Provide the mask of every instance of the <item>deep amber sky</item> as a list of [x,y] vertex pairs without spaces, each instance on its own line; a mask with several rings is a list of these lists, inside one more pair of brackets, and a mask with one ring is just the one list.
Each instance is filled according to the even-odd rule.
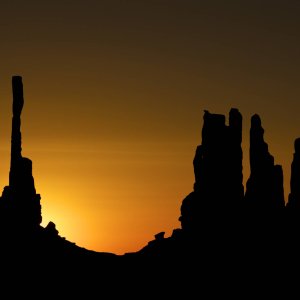
[[192,162],[196,146],[201,143],[203,109],[227,115],[231,107],[237,107],[243,115],[244,180],[249,176],[248,147],[250,116],[256,112],[261,116],[267,143],[276,163],[283,165],[286,197],[289,191],[290,165],[292,160],[294,139],[300,136],[300,67],[300,2],[293,0],[252,1],[148,0],[125,1],[106,0],[40,1],[2,0],[0,10],[0,156],[0,184],[3,188],[8,182],[12,93],[11,88],[11,77],[18,74],[23,77],[25,104],[22,115],[23,155],[32,159],[36,189],[41,195],[43,226],[51,220],[55,222],[60,234],[80,246],[97,251],[106,251],[120,254],[141,249],[157,232],[164,231],[168,237],[174,228],[180,227],[179,219],[181,200],[192,190],[194,180]]

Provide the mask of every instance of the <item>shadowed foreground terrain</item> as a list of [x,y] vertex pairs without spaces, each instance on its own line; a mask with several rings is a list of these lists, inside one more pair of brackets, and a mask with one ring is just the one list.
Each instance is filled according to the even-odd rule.
[[40,198],[35,189],[31,160],[22,156],[21,133],[21,113],[24,104],[22,78],[18,76],[12,76],[13,108],[9,185],[4,187],[0,202],[0,249],[1,273],[7,282],[18,284],[23,283],[30,291],[37,291],[36,286],[50,293],[62,289],[69,293],[84,289],[87,295],[90,291],[101,293],[109,287],[111,295],[135,291],[142,287],[146,293],[158,294],[161,288],[168,292],[196,292],[200,295],[208,293],[212,297],[216,293],[246,296],[259,290],[268,293],[276,291],[288,280],[292,286],[292,273],[299,270],[300,198],[300,139],[295,140],[295,150],[291,170],[290,194],[286,205],[284,198],[282,167],[274,164],[274,157],[268,152],[268,145],[264,140],[264,130],[259,116],[255,114],[251,118],[250,141],[250,161],[251,173],[244,188],[243,184],[242,147],[242,116],[236,107],[229,111],[229,124],[226,125],[225,116],[205,111],[202,132],[202,144],[197,146],[193,163],[195,178],[193,191],[183,199],[179,216],[182,228],[175,228],[171,236],[165,237],[163,232],[157,233],[152,241],[136,252],[119,255],[112,253],[97,252],[83,248],[60,236],[53,221],[45,227],[41,226],[42,216]]

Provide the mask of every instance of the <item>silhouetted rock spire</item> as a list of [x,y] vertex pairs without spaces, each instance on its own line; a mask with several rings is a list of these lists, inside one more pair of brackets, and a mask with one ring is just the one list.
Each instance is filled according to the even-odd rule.
[[250,142],[250,165],[251,173],[246,185],[247,189],[246,190],[245,197],[246,205],[257,210],[266,210],[277,208],[281,208],[285,206],[283,184],[283,176],[282,167],[279,165],[274,165],[274,157],[269,153],[267,144],[264,140],[264,130],[261,125],[261,118],[256,114],[251,117]]
[[293,160],[291,166],[290,191],[290,192],[287,205],[288,208],[293,208],[299,209],[300,207],[300,138],[297,138],[294,143],[294,147],[295,151],[293,156]]
[[241,205],[244,195],[242,167],[242,150],[241,146],[242,138],[242,117],[238,109],[232,108],[229,114],[229,125],[225,125],[225,116],[220,114],[212,114],[207,111],[204,114],[204,121],[202,131],[202,144],[197,147],[193,162],[195,178],[194,191],[187,196],[182,202],[180,220],[183,229],[196,228],[201,218],[201,214],[217,212],[228,211]]
[[21,114],[24,103],[22,78],[19,76],[13,76],[12,80],[13,96],[13,113],[12,124],[11,147],[11,159],[9,179],[9,186],[16,192],[22,194],[30,195],[35,195],[36,193],[34,185],[34,181],[32,175],[32,163],[30,159],[23,157],[21,152],[22,150],[21,125]]
[[31,160],[22,156],[21,121],[21,114],[24,103],[22,77],[20,76],[12,76],[13,103],[12,131],[11,140],[11,160],[9,176],[9,186],[5,186],[1,199],[1,204],[3,208],[4,214],[3,218],[9,223],[13,223],[14,225],[21,224],[25,228],[37,228],[42,221],[40,199],[40,195],[36,193],[33,176],[32,175],[32,164]]
[[196,156],[202,155],[200,157],[195,157],[194,164],[194,170],[195,174],[200,174],[195,179],[195,190],[199,195],[200,201],[204,201],[207,205],[211,206],[215,209],[223,209],[223,206],[229,207],[240,203],[243,197],[242,152],[241,144],[242,138],[242,117],[238,110],[233,108],[229,114],[229,126],[225,125],[225,116],[218,114],[212,114],[205,110],[204,121],[202,132],[202,140],[201,151],[197,151]]

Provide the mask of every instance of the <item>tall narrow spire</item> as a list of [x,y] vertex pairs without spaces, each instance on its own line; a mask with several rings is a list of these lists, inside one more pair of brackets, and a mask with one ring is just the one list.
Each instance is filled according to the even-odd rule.
[[9,186],[5,187],[2,196],[2,200],[6,203],[8,210],[5,218],[11,222],[14,221],[15,225],[22,224],[22,227],[37,228],[42,221],[40,199],[42,198],[36,192],[34,181],[32,174],[32,161],[28,158],[22,156],[21,118],[21,114],[24,104],[22,76],[12,76],[12,83],[13,100],[12,111],[13,114],[12,119],[11,144],[11,157],[9,177]]
[[21,131],[21,114],[24,103],[22,76],[13,76],[12,79],[13,104],[12,108],[13,108],[12,126],[11,141],[11,159],[10,168],[9,185],[14,187],[15,183],[14,181],[15,177],[16,169],[22,156],[21,152],[22,148],[21,142],[22,144]]
[[250,165],[251,173],[249,179],[247,180],[245,198],[247,204],[258,211],[263,210],[270,210],[276,208],[282,209],[285,206],[283,184],[283,174],[281,165],[274,165],[274,157],[269,152],[268,145],[264,139],[264,132],[259,115],[255,114],[251,117],[250,140]]
[[294,143],[294,147],[295,151],[293,156],[293,160],[291,166],[290,190],[290,192],[287,205],[288,208],[299,209],[300,207],[300,188],[299,184],[300,178],[300,138],[297,138]]

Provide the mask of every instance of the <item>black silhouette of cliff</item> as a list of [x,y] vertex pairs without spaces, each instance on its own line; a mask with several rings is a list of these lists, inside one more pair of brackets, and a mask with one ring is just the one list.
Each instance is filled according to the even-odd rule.
[[18,269],[25,273],[30,268],[36,274],[35,279],[39,278],[40,274],[53,274],[55,279],[72,278],[72,283],[93,282],[93,287],[110,282],[125,282],[128,278],[140,283],[150,274],[156,273],[149,281],[155,285],[170,277],[175,282],[182,282],[185,277],[191,278],[191,268],[198,272],[196,278],[203,276],[202,284],[226,285],[239,284],[248,290],[254,287],[248,276],[254,272],[263,282],[263,276],[272,277],[277,282],[278,271],[287,266],[295,265],[300,248],[298,244],[299,233],[300,181],[300,138],[295,140],[295,151],[291,169],[291,188],[289,198],[285,206],[282,167],[274,164],[274,158],[269,152],[260,118],[257,114],[252,116],[250,134],[250,161],[251,173],[246,185],[246,191],[243,186],[242,115],[235,107],[229,111],[229,122],[227,126],[225,116],[204,111],[201,145],[197,146],[193,163],[195,179],[192,191],[182,201],[179,219],[182,227],[174,229],[171,236],[165,237],[163,231],[156,234],[154,240],[135,252],[118,255],[93,251],[80,247],[60,236],[55,224],[51,222],[45,227],[41,226],[42,216],[40,197],[35,188],[31,160],[22,156],[21,121],[21,114],[24,102],[22,80],[21,76],[12,76],[13,97],[13,109],[9,185],[4,188],[0,201],[0,257],[4,270]]
[[31,269],[36,271],[36,275],[59,273],[63,270],[67,271],[73,268],[80,268],[83,264],[88,266],[95,257],[100,261],[110,262],[110,258],[117,256],[112,253],[100,253],[80,247],[60,236],[58,231],[54,223],[51,220],[46,227],[41,226],[42,218],[40,195],[36,193],[34,181],[32,174],[32,160],[22,156],[21,121],[21,114],[24,103],[22,78],[19,76],[12,76],[13,105],[12,129],[11,140],[11,157],[9,177],[9,185],[5,186],[0,201],[0,259],[2,270],[2,274],[14,268],[25,270]]

